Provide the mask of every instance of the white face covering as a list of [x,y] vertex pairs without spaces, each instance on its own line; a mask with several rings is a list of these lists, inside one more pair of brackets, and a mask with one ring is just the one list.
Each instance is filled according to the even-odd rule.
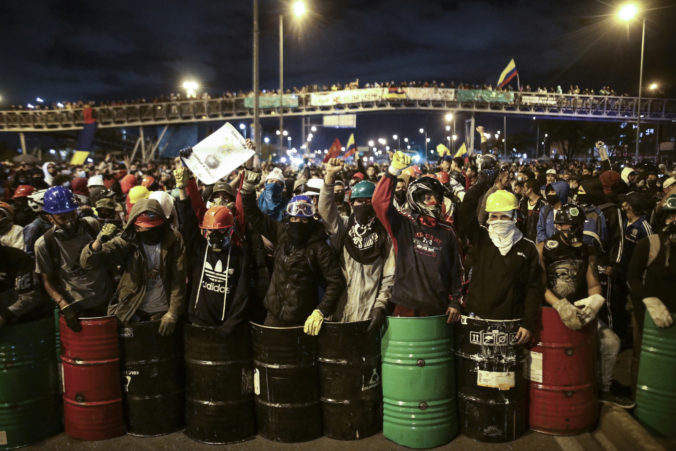
[[521,239],[523,235],[521,231],[517,229],[515,220],[496,220],[487,222],[489,236],[494,244],[499,250],[502,256],[505,256],[511,249],[513,245]]

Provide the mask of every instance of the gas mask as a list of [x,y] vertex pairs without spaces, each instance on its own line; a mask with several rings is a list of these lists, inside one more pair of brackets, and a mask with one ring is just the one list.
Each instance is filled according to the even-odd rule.
[[561,231],[561,233],[564,238],[571,247],[578,248],[583,246],[583,229],[580,227],[565,231]]
[[223,231],[219,230],[213,230],[208,234],[207,239],[207,243],[211,250],[216,252],[220,252],[228,249],[231,245],[232,227]]

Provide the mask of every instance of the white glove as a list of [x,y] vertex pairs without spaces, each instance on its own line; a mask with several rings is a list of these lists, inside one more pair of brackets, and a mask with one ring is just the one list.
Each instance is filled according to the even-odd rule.
[[655,297],[649,297],[642,300],[650,316],[655,324],[659,328],[666,328],[672,326],[674,322],[672,315],[659,298]]
[[557,301],[553,306],[559,315],[563,323],[570,329],[574,330],[578,330],[582,327],[582,323],[578,317],[578,311],[567,299],[563,298]]
[[582,322],[583,326],[595,319],[598,313],[606,301],[604,297],[599,294],[595,294],[588,297],[577,301],[573,304],[580,309],[578,315]]

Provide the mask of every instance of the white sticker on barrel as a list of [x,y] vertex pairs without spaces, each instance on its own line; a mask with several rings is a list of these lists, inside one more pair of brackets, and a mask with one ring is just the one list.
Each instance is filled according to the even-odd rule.
[[7,435],[6,431],[0,431],[0,445],[7,445],[8,443]]
[[528,374],[531,381],[541,383],[543,382],[543,373],[542,369],[543,359],[543,354],[539,352],[531,351],[530,354],[529,364],[530,366],[529,371],[526,371],[526,374]]
[[65,393],[65,383],[64,368],[62,362],[59,362],[59,366],[61,377],[61,392],[62,394]]
[[122,328],[120,335],[123,338],[133,338],[134,336],[134,329],[129,327],[125,327],[127,328]]
[[253,374],[253,379],[254,391],[255,395],[260,395],[260,374],[258,368],[255,368]]
[[515,372],[495,372],[480,370],[477,371],[477,385],[485,387],[496,388],[500,390],[508,390],[511,388],[515,387]]

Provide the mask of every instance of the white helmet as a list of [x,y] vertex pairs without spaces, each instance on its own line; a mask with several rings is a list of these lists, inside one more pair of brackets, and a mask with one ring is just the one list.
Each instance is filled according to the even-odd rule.
[[44,204],[43,199],[47,189],[43,189],[34,192],[28,196],[28,205],[34,212],[39,213],[43,210],[43,206]]

